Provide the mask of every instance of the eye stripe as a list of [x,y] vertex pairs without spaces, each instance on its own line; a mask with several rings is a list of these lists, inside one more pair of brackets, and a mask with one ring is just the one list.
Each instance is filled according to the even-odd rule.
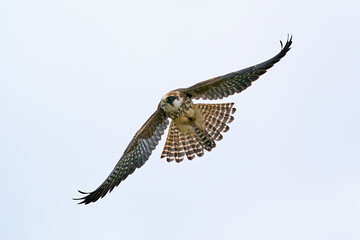
[[172,104],[172,102],[176,99],[178,99],[174,96],[170,96],[166,98],[166,102],[170,104]]

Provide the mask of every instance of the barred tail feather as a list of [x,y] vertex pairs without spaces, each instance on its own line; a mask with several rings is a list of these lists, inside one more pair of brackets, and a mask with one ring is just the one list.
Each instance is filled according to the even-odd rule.
[[173,123],[172,122],[168,133],[168,134],[163,151],[161,155],[161,158],[166,157],[168,162],[173,161],[175,158],[175,145],[174,140],[175,136],[175,127]]
[[209,134],[215,141],[219,141],[223,139],[223,137],[220,131],[218,131],[218,130],[215,126],[214,127],[210,121],[206,121],[205,119],[205,124],[206,130]]
[[193,159],[195,156],[195,154],[200,157],[204,154],[203,148],[201,144],[195,136],[185,135],[181,133],[174,123],[172,123],[169,131],[161,157],[162,158],[166,157],[168,162],[174,161],[179,162],[183,161],[185,154],[189,160]]
[[202,110],[202,112],[209,112],[218,113],[221,115],[232,115],[236,110],[237,109],[233,108],[234,103],[225,103],[223,104],[196,104],[198,108]]
[[233,108],[234,103],[226,103],[222,104],[197,104],[197,106],[203,114],[206,130],[214,141],[219,141],[223,139],[221,132],[226,132],[230,129],[227,123],[231,123],[234,119],[233,115],[237,109]]
[[191,161],[196,155],[200,157],[204,155],[204,149],[210,151],[217,146],[215,142],[223,139],[222,132],[226,132],[230,129],[227,124],[233,121],[234,117],[231,115],[237,110],[233,107],[234,103],[226,103],[224,104],[196,104],[197,108],[201,111],[204,127],[198,127],[192,124],[193,133],[189,134],[185,134],[178,129],[174,122],[172,122],[169,131],[161,157],[162,158],[166,157],[168,162],[172,161],[181,162],[185,156]]
[[188,159],[191,160],[194,158],[196,153],[195,152],[188,139],[186,135],[182,134],[180,134],[180,140],[182,143],[183,147],[185,151],[185,153]]
[[200,157],[204,155],[204,153],[203,149],[201,145],[195,137],[191,137],[190,143],[196,154],[196,155]]
[[175,132],[175,161],[177,162],[181,162],[183,160],[185,153],[184,146],[183,148],[183,143],[181,142],[180,135],[181,135],[178,129],[176,127]]
[[229,126],[224,122],[211,115],[206,116],[205,114],[206,118],[205,121],[212,125],[214,129],[215,128],[218,132],[227,132],[229,130]]
[[215,149],[216,145],[214,141],[211,136],[210,136],[206,130],[202,130],[198,128],[195,127],[194,130],[198,144],[199,142],[201,146],[208,151],[211,151],[214,147]]
[[177,160],[179,155],[179,147],[178,134],[178,130],[177,132],[175,128],[174,131],[173,138],[173,145],[174,159]]

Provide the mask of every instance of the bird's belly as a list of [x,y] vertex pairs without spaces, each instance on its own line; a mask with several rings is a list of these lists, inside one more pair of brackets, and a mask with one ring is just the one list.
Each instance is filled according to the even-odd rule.
[[194,127],[196,127],[200,129],[204,129],[204,125],[203,121],[204,121],[202,114],[195,104],[189,109],[189,110],[182,115],[175,119],[174,118],[174,122],[176,126],[180,131],[186,135],[190,135],[194,134]]

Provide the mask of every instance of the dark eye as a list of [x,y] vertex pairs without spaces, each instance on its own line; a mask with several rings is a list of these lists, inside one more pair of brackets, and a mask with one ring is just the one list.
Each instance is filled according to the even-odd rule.
[[172,104],[172,102],[177,98],[173,96],[170,96],[166,98],[166,102],[170,104]]

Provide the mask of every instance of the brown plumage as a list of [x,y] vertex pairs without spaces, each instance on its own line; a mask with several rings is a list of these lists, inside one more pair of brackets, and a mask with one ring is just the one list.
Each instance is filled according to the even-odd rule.
[[204,154],[204,149],[210,151],[217,146],[216,145],[215,141],[219,141],[224,138],[221,133],[229,130],[227,123],[232,122],[234,118],[231,115],[237,110],[233,107],[234,103],[226,103],[224,104],[195,104],[194,106],[200,113],[201,122],[202,126],[197,126],[194,124],[189,124],[193,128],[192,132],[185,133],[179,130],[179,128],[175,123],[175,121],[172,122],[164,148],[161,157],[162,158],[166,157],[167,161],[172,161],[181,162],[186,154],[188,160],[192,160],[196,155],[201,156]]
[[74,200],[81,200],[81,203],[87,204],[94,202],[103,197],[121,182],[134,172],[136,168],[140,168],[148,159],[158,143],[169,123],[168,117],[172,119],[171,125],[161,157],[171,161],[181,162],[185,156],[190,160],[196,156],[200,157],[204,155],[204,150],[211,151],[216,145],[215,141],[219,141],[223,138],[222,133],[229,130],[228,124],[235,118],[231,115],[235,113],[234,103],[210,104],[194,104],[193,99],[208,99],[212,100],[224,98],[244,90],[276,63],[289,52],[292,41],[291,36],[279,53],[272,58],[264,62],[245,69],[207,80],[196,84],[188,88],[183,88],[172,91],[163,96],[155,112],[136,133],[113,170],[103,183],[93,192],[87,193],[78,191],[86,196]]

